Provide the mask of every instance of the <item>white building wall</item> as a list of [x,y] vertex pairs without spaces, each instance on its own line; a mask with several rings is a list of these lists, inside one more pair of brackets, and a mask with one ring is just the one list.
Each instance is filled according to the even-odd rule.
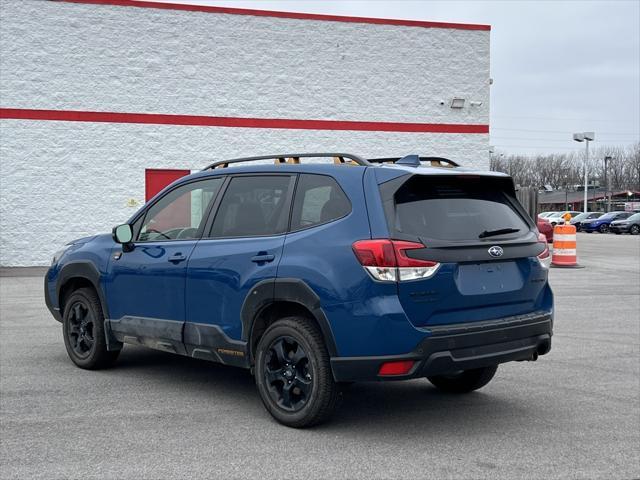
[[[326,120],[488,125],[489,100],[489,31],[335,22],[28,0],[0,1],[0,108],[38,109]],[[2,119],[0,123],[0,266],[45,265],[58,246],[75,237],[107,231],[136,210],[126,205],[130,199],[144,202],[144,168],[200,168],[214,159],[291,151],[344,151],[366,156],[386,156],[416,153],[449,157],[469,166],[488,169],[488,134],[268,129]],[[467,107],[457,111],[448,107],[453,96],[467,98]],[[483,102],[480,106],[469,106],[469,100]]]

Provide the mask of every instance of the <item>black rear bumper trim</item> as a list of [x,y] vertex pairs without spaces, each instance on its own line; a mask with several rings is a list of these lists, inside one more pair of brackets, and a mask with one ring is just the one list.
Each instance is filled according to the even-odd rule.
[[[548,353],[551,347],[552,325],[552,315],[547,312],[538,312],[519,318],[513,317],[468,326],[471,331],[464,331],[460,324],[442,328],[435,334],[422,340],[413,351],[403,355],[359,357],[332,357],[331,363],[335,380],[340,381],[402,380],[442,374],[494,365],[511,361],[530,359]],[[386,376],[379,376],[378,371],[383,363],[403,360],[415,360],[414,366],[406,375]]]

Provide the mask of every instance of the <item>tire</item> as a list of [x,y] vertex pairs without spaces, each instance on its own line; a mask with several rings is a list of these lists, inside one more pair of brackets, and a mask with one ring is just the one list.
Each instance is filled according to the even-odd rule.
[[303,317],[287,317],[273,323],[264,333],[257,346],[255,360],[255,378],[259,394],[266,409],[281,424],[295,428],[301,428],[313,426],[328,420],[335,409],[339,395],[339,389],[333,378],[328,353],[321,334],[316,327]]
[[636,235],[640,234],[640,225],[637,225],[635,224],[630,226],[629,233],[632,235]]
[[90,288],[81,288],[72,292],[65,302],[65,307],[63,317],[63,336],[66,349],[69,357],[80,368],[92,370],[107,368],[115,362],[120,352],[119,350],[113,351],[107,351],[104,327],[104,317],[99,299],[95,291]]
[[605,234],[603,233],[608,233],[609,229],[609,226],[606,224],[602,224],[598,229],[599,232]]
[[463,371],[457,374],[451,375],[431,376],[427,377],[430,382],[441,391],[449,393],[467,393],[481,388],[489,383],[493,378],[499,366],[495,365],[476,369]]

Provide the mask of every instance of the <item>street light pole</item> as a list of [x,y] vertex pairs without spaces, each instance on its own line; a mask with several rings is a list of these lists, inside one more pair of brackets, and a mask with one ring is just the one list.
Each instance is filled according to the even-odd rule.
[[611,211],[611,191],[609,181],[610,177],[608,174],[608,162],[612,160],[612,156],[605,156],[604,158],[605,172],[605,183],[607,202],[607,213]]
[[584,212],[586,213],[588,210],[588,173],[589,151],[589,140],[585,138],[586,148],[586,152],[584,170]]
[[584,213],[588,213],[588,172],[589,150],[589,142],[594,140],[595,136],[594,132],[585,132],[581,133],[573,133],[573,140],[580,142],[586,142],[586,151],[584,169]]

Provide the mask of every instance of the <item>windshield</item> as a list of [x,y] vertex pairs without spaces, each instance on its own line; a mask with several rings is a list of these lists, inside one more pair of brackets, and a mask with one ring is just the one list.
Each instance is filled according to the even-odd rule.
[[521,235],[529,232],[529,226],[515,208],[510,198],[494,184],[474,178],[426,176],[414,176],[402,185],[395,194],[395,216],[394,223],[395,231],[424,238],[456,241],[508,235]]
[[640,213],[636,213],[632,215],[628,218],[628,220],[633,221],[639,221],[640,219]]

